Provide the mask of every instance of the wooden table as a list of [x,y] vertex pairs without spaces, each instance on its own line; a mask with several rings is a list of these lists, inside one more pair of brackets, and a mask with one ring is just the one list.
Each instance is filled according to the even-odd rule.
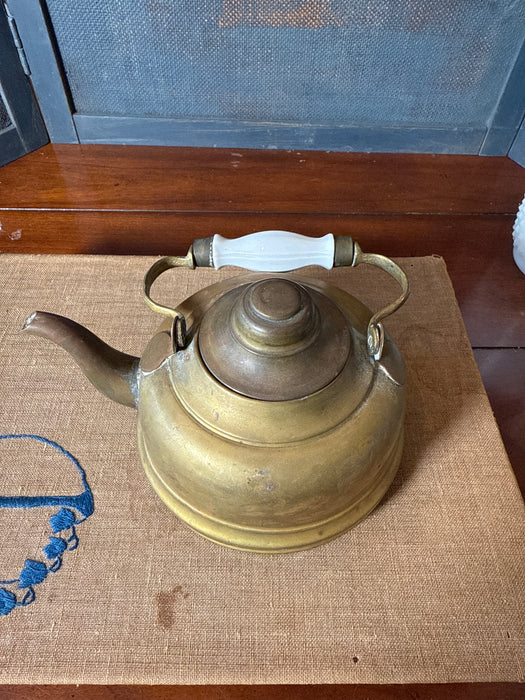
[[[521,490],[525,492],[525,279],[512,260],[512,224],[525,189],[525,171],[508,159],[467,156],[406,155],[139,147],[50,145],[0,169],[0,252],[25,253],[184,254],[194,238],[219,233],[230,237],[265,229],[285,229],[316,236],[329,232],[352,235],[366,251],[398,256],[438,254],[445,258],[485,386]],[[521,685],[503,684],[473,684],[374,686],[183,687],[113,686],[81,687],[0,687],[0,698],[159,698],[321,698],[477,698],[523,698]]]

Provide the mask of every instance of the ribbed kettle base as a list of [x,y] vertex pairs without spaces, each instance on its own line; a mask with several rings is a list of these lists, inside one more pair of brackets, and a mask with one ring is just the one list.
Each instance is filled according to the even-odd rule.
[[353,503],[346,509],[329,519],[297,527],[274,529],[249,527],[221,521],[190,506],[167,487],[151,463],[140,430],[138,436],[138,445],[140,457],[147,476],[155,491],[166,505],[184,522],[197,533],[209,540],[227,547],[259,553],[287,553],[312,548],[326,543],[341,535],[369,514],[379,503],[391,484],[397,471],[401,458],[404,434],[400,432],[385,461],[380,476],[369,491],[362,495],[358,501]]

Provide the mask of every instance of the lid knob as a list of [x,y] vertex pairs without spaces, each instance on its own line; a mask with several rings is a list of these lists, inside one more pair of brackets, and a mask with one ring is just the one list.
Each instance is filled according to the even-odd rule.
[[285,279],[267,279],[257,283],[250,287],[245,297],[249,308],[255,314],[260,317],[276,321],[288,320],[300,312],[303,307],[304,294],[299,286],[293,282]]
[[317,310],[309,294],[299,285],[290,280],[276,278],[266,279],[249,286],[235,304],[232,315],[232,329],[236,338],[241,344],[257,353],[282,355],[297,352],[316,340],[319,326]]

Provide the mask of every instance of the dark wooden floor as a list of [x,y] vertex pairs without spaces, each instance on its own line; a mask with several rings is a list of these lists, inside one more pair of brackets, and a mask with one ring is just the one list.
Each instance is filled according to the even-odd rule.
[[[461,156],[354,154],[315,152],[50,145],[0,169],[0,252],[29,253],[175,254],[184,253],[194,238],[219,233],[230,237],[273,227],[316,236],[329,232],[352,235],[367,251],[399,256],[438,254],[445,258],[485,386],[521,489],[525,493],[525,280],[512,261],[512,224],[525,190],[525,170],[508,159]],[[158,698],[307,698],[455,698],[523,698],[523,687],[513,684],[429,686],[325,686],[265,688],[84,688],[0,688],[0,698]]]

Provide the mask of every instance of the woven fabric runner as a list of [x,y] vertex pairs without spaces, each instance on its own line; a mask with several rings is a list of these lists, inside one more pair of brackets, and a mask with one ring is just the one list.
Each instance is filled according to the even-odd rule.
[[[164,506],[147,482],[135,450],[135,410],[116,405],[97,393],[63,350],[42,339],[19,332],[25,317],[37,308],[68,316],[86,325],[117,348],[138,355],[160,321],[140,299],[141,279],[153,258],[135,257],[0,255],[0,433],[36,433],[60,444],[80,461],[94,495],[95,511],[78,529],[79,547],[65,556],[62,567],[38,586],[36,601],[0,617],[0,683],[203,684],[266,683],[402,683],[524,680],[524,507],[477,370],[444,263],[436,257],[399,260],[411,280],[412,294],[405,306],[387,321],[387,328],[405,356],[408,369],[408,404],[404,458],[395,482],[380,506],[353,530],[325,546],[295,554],[261,555],[225,549],[194,534]],[[0,495],[76,494],[82,491],[77,470],[52,447],[26,440],[4,440],[0,442]],[[0,579],[16,578],[26,559],[40,559],[50,534],[49,519],[56,507],[30,510],[0,509]],[[358,269],[309,272],[346,289],[375,310],[398,293],[383,273],[364,267]],[[154,293],[175,304],[200,287],[237,271],[170,272]]]

